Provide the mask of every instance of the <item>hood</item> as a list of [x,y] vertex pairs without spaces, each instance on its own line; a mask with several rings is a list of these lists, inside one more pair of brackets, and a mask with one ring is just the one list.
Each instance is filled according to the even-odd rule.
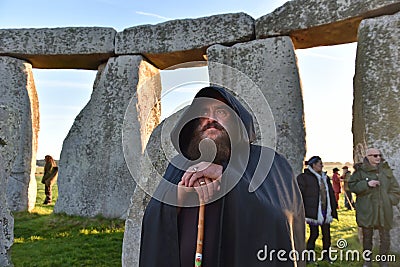
[[254,141],[256,137],[254,128],[253,117],[235,97],[224,88],[216,86],[204,87],[196,94],[192,103],[182,115],[173,129],[171,133],[171,140],[176,150],[180,153],[189,142],[193,133],[194,125],[193,120],[196,116],[196,101],[199,99],[210,98],[219,100],[225,102],[235,112],[242,123],[238,123],[240,126],[239,140],[233,140],[237,143],[242,143],[244,142],[248,144]]

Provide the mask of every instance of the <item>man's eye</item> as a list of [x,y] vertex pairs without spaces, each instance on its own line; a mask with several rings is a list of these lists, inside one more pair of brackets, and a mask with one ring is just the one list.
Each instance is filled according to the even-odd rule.
[[228,114],[228,112],[224,109],[218,109],[216,112],[217,116],[221,117],[222,118],[226,117]]

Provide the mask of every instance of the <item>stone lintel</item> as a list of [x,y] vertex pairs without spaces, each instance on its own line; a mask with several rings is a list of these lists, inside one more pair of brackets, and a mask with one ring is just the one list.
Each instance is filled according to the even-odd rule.
[[34,68],[51,69],[86,69],[97,70],[98,66],[114,55],[114,42],[116,30],[112,28],[90,27],[68,27],[64,28],[0,29],[0,56],[8,56],[24,60],[30,62]]
[[351,19],[337,22],[315,27],[307,29],[290,32],[289,35],[291,37],[293,44],[296,49],[302,49],[316,47],[321,46],[336,45],[355,42],[357,41],[357,30],[359,25],[361,21],[361,18],[353,18]]
[[28,61],[34,68],[45,69],[76,69],[97,70],[100,65],[107,62],[109,58],[115,55],[113,53],[103,54],[96,54],[84,55],[80,54],[70,55],[63,54],[53,55],[36,55],[18,54],[14,54],[10,53],[5,55],[15,58]]
[[207,48],[212,45],[217,44],[231,45],[240,42],[245,42],[254,39],[254,19],[250,16],[244,13],[232,13],[193,19],[185,19],[168,21],[160,24],[152,25],[142,25],[126,29],[116,34],[115,49],[116,55],[131,54],[142,54],[158,68],[163,69],[180,63],[192,61],[206,61],[205,56]]
[[367,2],[359,0],[348,3],[344,1],[328,1],[324,0],[317,4],[313,2],[303,0],[301,1],[292,1],[288,2],[273,12],[256,20],[256,38],[259,39],[282,35],[286,35],[290,36],[296,49],[333,45],[348,43],[357,41],[357,31],[359,25],[362,19],[386,15],[390,15],[400,11],[400,5],[399,1],[392,0],[383,2],[376,0]]
[[[189,50],[185,51],[179,51],[167,53],[157,54],[143,54],[152,64],[156,66],[160,69],[172,69],[176,67],[179,68],[180,64],[183,64],[187,62],[192,62],[197,61],[200,66],[207,66],[207,58],[206,53],[207,47]],[[203,64],[200,63],[203,62]]]

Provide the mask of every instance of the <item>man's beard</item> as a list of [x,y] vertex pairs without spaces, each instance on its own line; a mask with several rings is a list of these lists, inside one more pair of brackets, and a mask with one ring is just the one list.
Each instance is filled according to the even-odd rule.
[[[186,153],[190,160],[202,160],[206,159],[220,165],[224,162],[228,162],[229,160],[231,148],[231,143],[227,132],[219,123],[215,122],[211,122],[206,125],[201,129],[196,129],[193,134],[193,136],[187,148],[187,153]],[[216,147],[216,154],[214,159],[208,159],[210,155],[201,155],[199,148],[200,142],[204,139],[208,138],[207,136],[203,135],[205,130],[212,127],[216,128],[215,129],[220,131],[220,135],[214,139],[211,139],[214,143]],[[206,152],[210,152],[210,153],[214,152],[213,149],[204,149],[203,153]]]

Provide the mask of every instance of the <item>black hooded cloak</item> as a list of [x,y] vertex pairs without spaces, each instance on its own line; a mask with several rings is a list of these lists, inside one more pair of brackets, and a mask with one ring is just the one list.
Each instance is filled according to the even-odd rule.
[[[300,192],[291,167],[285,158],[272,149],[251,144],[255,137],[252,115],[242,106],[240,102],[223,88],[213,86],[204,88],[195,95],[194,103],[198,97],[215,97],[216,92],[234,110],[242,122],[247,135],[231,146],[239,147],[237,151],[241,151],[241,146],[247,146],[249,153],[245,158],[239,153],[231,153],[229,168],[224,167],[221,186],[230,186],[231,190],[217,200],[205,206],[205,227],[203,251],[203,267],[233,266],[305,266],[304,262],[293,261],[297,256],[296,251],[300,258],[305,246],[305,233],[304,210]],[[194,265],[197,230],[197,221],[198,207],[183,207],[178,214],[178,207],[162,202],[163,197],[176,196],[176,185],[190,165],[181,153],[171,161],[164,175],[165,182],[161,182],[155,194],[148,204],[143,218],[140,253],[140,267],[163,267],[190,267]],[[173,144],[178,151],[189,138],[183,129],[193,106],[193,102],[178,122],[171,134]],[[258,179],[262,182],[254,192],[249,186],[252,179]]]

